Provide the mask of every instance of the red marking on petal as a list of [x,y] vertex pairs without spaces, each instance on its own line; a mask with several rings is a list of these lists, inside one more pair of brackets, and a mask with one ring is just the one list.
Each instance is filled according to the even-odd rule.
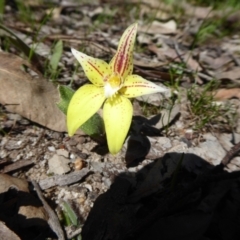
[[138,87],[151,88],[156,88],[153,86],[151,86],[139,84],[135,84],[133,85],[125,86],[126,88],[135,87],[133,88]]
[[[103,76],[102,72],[100,72],[98,68],[90,62],[88,60],[88,64],[92,66],[92,68],[93,68],[102,76]],[[91,70],[91,69],[90,68],[90,70]]]
[[131,47],[132,36],[132,32],[133,32],[135,28],[132,28],[124,42],[119,46],[119,50],[117,52],[115,61],[114,66],[114,70],[121,75],[125,72],[130,63],[130,60],[132,52],[129,52],[129,48]]

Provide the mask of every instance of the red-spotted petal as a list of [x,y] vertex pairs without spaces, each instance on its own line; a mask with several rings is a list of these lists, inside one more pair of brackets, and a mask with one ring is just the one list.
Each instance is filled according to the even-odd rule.
[[124,78],[128,75],[132,74],[133,68],[133,51],[137,30],[137,23],[130,25],[125,31],[122,36],[119,42],[118,48],[116,53],[111,61],[109,65],[110,65],[112,71],[119,74]]
[[99,110],[105,100],[104,91],[103,87],[98,87],[94,85],[90,84],[86,84],[77,90],[74,94],[72,98],[68,107],[67,114],[67,125],[69,136],[72,136],[82,124],[83,124],[95,113]]
[[87,55],[72,48],[71,50],[76,59],[78,60],[82,67],[85,73],[88,78],[94,85],[99,86],[103,86],[103,81],[105,77],[111,74],[110,68],[108,64],[104,61],[96,58],[91,57]]
[[111,98],[107,99],[103,107],[103,115],[108,145],[109,151],[113,154],[114,154],[118,153],[121,149],[126,137],[130,127],[133,113],[133,108],[131,103],[129,99],[126,98],[119,95],[116,95]]
[[132,98],[144,95],[149,94],[160,92],[164,92],[169,91],[166,87],[163,86],[163,87],[157,85],[151,82],[146,80],[140,76],[136,75],[131,75],[126,78],[123,86],[119,91],[120,94],[128,98]]

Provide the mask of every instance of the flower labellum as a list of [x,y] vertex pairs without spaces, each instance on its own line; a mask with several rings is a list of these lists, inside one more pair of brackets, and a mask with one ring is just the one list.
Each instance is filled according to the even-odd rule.
[[72,48],[72,52],[81,65],[86,75],[92,84],[86,84],[78,89],[73,96],[70,102],[67,113],[67,124],[69,136],[72,136],[77,130],[84,123],[103,106],[103,117],[109,150],[113,155],[120,151],[127,135],[132,120],[133,108],[129,98],[132,98],[147,94],[167,91],[167,88],[161,87],[151,82],[144,79],[140,76],[133,74],[133,51],[137,30],[137,23],[131,25],[126,29],[121,38],[116,53],[109,64],[102,60],[91,57]]

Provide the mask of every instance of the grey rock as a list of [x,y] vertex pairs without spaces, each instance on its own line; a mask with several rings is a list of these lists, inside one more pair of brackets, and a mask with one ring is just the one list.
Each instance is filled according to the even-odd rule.
[[66,173],[70,171],[70,169],[69,165],[68,165],[70,161],[66,158],[62,156],[60,156],[56,154],[54,154],[52,158],[50,158],[48,162],[49,170],[52,173],[60,175]]
[[68,158],[69,156],[69,152],[67,150],[63,149],[57,149],[56,152],[59,156],[64,156],[62,157]]

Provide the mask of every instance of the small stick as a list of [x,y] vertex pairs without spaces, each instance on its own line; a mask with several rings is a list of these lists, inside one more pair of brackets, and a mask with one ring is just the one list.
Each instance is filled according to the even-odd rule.
[[85,167],[84,169],[77,171],[64,175],[56,175],[52,177],[48,177],[44,179],[39,180],[39,184],[41,189],[44,190],[57,185],[58,186],[62,186],[69,185],[71,184],[79,181],[84,177],[91,171]]
[[17,170],[24,167],[34,164],[33,160],[29,160],[29,159],[27,160],[20,160],[13,163],[4,167],[2,171],[1,169],[1,172],[6,173]]
[[53,231],[55,232],[58,238],[58,240],[65,240],[64,232],[63,231],[60,224],[59,220],[55,213],[50,207],[44,198],[44,197],[38,184],[36,181],[33,180],[31,181],[33,185],[38,196],[42,203],[44,208],[48,214],[49,217],[48,222],[48,223]]
[[67,235],[67,239],[71,239],[75,237],[81,233],[82,231],[82,227],[81,227],[77,229],[71,233]]
[[238,143],[229,150],[224,157],[221,162],[225,167],[231,160],[240,150],[240,142]]

